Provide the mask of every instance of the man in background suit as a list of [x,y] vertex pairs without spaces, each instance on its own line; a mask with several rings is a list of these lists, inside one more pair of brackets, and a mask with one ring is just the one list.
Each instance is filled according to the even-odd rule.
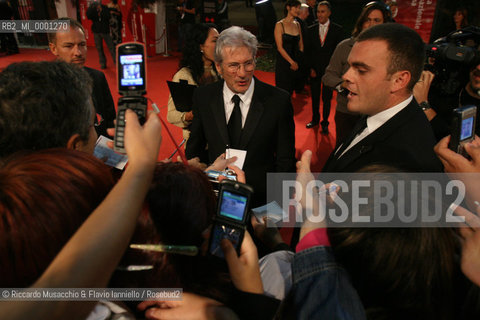
[[106,69],[107,65],[106,57],[104,53],[103,46],[103,42],[104,40],[110,52],[114,66],[116,63],[116,53],[114,44],[112,38],[110,34],[110,17],[111,19],[110,11],[106,5],[102,5],[101,1],[97,0],[94,0],[90,5],[87,10],[86,16],[87,14],[88,19],[92,21],[92,27],[91,27],[94,38],[95,46],[98,52],[101,69]]
[[315,0],[306,0],[306,4],[308,5],[308,13],[309,13],[306,19],[305,20],[307,27],[315,24],[316,22],[317,24],[317,16],[316,12],[317,6],[317,1]]
[[306,38],[304,42],[306,61],[307,65],[310,69],[312,105],[312,121],[305,126],[308,128],[313,128],[317,126],[320,120],[320,94],[322,97],[323,107],[322,133],[328,134],[328,119],[330,112],[331,101],[333,93],[332,89],[322,85],[321,79],[324,74],[333,53],[337,45],[345,38],[343,29],[340,25],[336,24],[329,20],[331,13],[331,4],[327,1],[321,1],[317,7],[317,13],[318,23],[313,25],[308,28]]
[[75,64],[84,68],[90,76],[93,82],[92,91],[92,98],[97,116],[95,127],[97,134],[107,136],[106,129],[114,127],[113,120],[117,117],[113,100],[105,75],[101,72],[84,66],[86,59],[87,48],[86,44],[85,33],[82,25],[76,20],[69,18],[61,18],[57,21],[66,21],[70,22],[70,29],[67,31],[59,31],[56,33],[48,33],[49,44],[50,50],[57,58],[66,62]]
[[363,31],[357,38],[348,58],[350,67],[343,76],[348,92],[348,110],[365,115],[359,121],[348,138],[333,151],[323,169],[324,172],[355,172],[368,165],[375,164],[391,165],[406,171],[427,172],[442,171],[442,165],[433,150],[436,141],[431,127],[424,113],[413,98],[412,91],[422,72],[425,58],[423,41],[414,30],[399,24],[388,23],[374,26]]
[[265,203],[266,189],[266,172],[295,172],[295,133],[293,117],[293,107],[288,93],[282,90],[264,83],[253,77],[257,44],[256,38],[249,32],[239,27],[230,27],[222,32],[218,38],[215,50],[215,62],[217,70],[224,80],[197,89],[194,94],[193,101],[193,107],[194,119],[191,128],[191,134],[185,151],[188,159],[202,155],[208,146],[208,157],[204,161],[212,162],[220,155],[225,152],[227,147],[247,151],[243,169],[245,171],[247,183],[253,187],[255,192],[253,200],[254,205]]

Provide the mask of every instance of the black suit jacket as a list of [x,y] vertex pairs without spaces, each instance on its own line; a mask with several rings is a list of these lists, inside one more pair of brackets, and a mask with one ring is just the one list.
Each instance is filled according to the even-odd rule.
[[[240,140],[239,149],[246,150],[247,154],[243,168],[245,172],[247,181],[255,190],[256,204],[265,201],[266,179],[266,172],[295,172],[295,132],[293,116],[293,109],[289,94],[282,90],[264,83],[255,78],[255,85],[252,100]],[[226,120],[223,95],[224,80],[196,89],[193,99],[193,110],[194,118],[191,127],[191,134],[186,146],[186,155],[188,159],[202,155],[208,144],[208,163],[212,162],[221,154],[225,152],[226,145],[230,145]]]
[[92,98],[95,109],[97,113],[101,115],[104,120],[100,125],[96,127],[97,134],[107,136],[106,129],[114,127],[114,120],[116,116],[115,105],[109,88],[108,83],[103,73],[97,70],[86,67],[83,68],[87,71],[91,78],[93,83]]
[[324,45],[322,47],[319,34],[319,24],[317,23],[309,27],[308,27],[304,43],[306,63],[307,63],[309,69],[314,69],[317,74],[323,75],[333,53],[338,43],[345,39],[343,28],[339,25],[331,21],[325,39]]
[[436,143],[432,128],[425,115],[416,102],[413,99],[410,104],[372,133],[360,141],[346,152],[342,157],[336,160],[334,154],[336,150],[333,151],[323,169],[322,172],[355,172],[368,165],[377,164],[383,164],[395,166],[407,171],[416,172],[439,172],[443,171],[442,165],[433,150]]
[[[110,11],[106,5],[102,5],[97,2],[96,3],[92,3],[88,9],[86,14],[88,19],[92,21],[92,33],[105,33],[110,34],[110,27],[109,23],[110,19]],[[100,15],[97,9],[98,6],[101,6],[102,10],[101,9]]]

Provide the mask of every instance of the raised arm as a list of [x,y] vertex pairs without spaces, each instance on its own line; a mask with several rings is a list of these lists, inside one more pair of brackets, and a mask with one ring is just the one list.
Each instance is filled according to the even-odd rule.
[[[145,125],[141,127],[135,114],[127,109],[126,120],[125,144],[129,160],[129,164],[120,180],[104,200],[77,231],[67,243],[40,278],[34,283],[33,288],[64,288],[87,287],[105,287],[109,279],[125,250],[136,225],[136,221],[152,178],[161,141],[161,127],[160,122],[156,114],[151,113]],[[95,302],[57,301],[22,301],[0,303],[0,319],[84,319]]]

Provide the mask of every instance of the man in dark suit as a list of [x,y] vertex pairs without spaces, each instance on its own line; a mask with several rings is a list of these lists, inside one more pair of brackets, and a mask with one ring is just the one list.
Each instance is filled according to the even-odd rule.
[[92,25],[91,29],[94,36],[95,47],[96,47],[98,52],[101,69],[106,69],[107,66],[106,59],[103,48],[103,42],[104,40],[110,52],[114,66],[116,62],[116,53],[114,44],[110,34],[110,19],[111,17],[110,12],[107,6],[102,4],[100,0],[94,0],[91,4],[87,10],[87,15],[88,19],[92,21]]
[[93,81],[92,92],[92,99],[97,115],[95,126],[98,135],[102,135],[107,136],[106,129],[114,126],[113,120],[115,119],[116,115],[114,103],[105,75],[101,72],[84,66],[86,59],[87,48],[84,30],[82,25],[77,21],[70,18],[60,18],[59,21],[70,21],[70,29],[67,31],[60,31],[56,33],[49,33],[48,36],[50,50],[58,59],[81,66],[87,71]]
[[312,121],[305,126],[308,128],[313,128],[317,126],[320,120],[320,114],[319,110],[320,104],[320,96],[322,96],[323,108],[323,119],[321,123],[322,127],[322,133],[328,134],[328,120],[333,92],[330,88],[322,85],[321,79],[324,74],[333,53],[338,43],[345,39],[343,29],[340,25],[336,24],[329,20],[331,13],[331,7],[329,1],[321,1],[317,7],[317,13],[318,23],[313,25],[308,28],[306,38],[304,42],[306,62],[310,70],[311,84],[312,112]]
[[245,171],[247,183],[253,186],[255,191],[254,198],[254,205],[264,203],[266,191],[266,172],[295,172],[295,138],[294,131],[293,110],[289,96],[287,92],[264,83],[253,77],[257,44],[256,38],[249,32],[239,27],[232,27],[223,31],[218,38],[215,51],[215,62],[217,70],[223,77],[224,81],[218,82],[196,89],[193,100],[193,111],[194,117],[191,129],[191,133],[186,150],[186,154],[189,159],[203,154],[208,144],[208,157],[204,161],[212,162],[229,148],[247,151],[243,169]]
[[348,138],[333,151],[323,169],[324,172],[355,172],[367,165],[376,164],[390,165],[407,171],[428,172],[442,171],[442,166],[433,150],[436,141],[431,127],[425,115],[413,97],[412,91],[422,72],[424,60],[424,43],[418,34],[410,28],[397,24],[382,24],[364,30],[357,38],[348,58],[350,67],[343,76],[348,92],[348,110],[364,114]]

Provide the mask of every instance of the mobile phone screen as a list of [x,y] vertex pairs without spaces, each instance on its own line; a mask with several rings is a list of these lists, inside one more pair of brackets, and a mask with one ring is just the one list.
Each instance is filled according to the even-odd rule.
[[120,78],[120,87],[128,87],[128,90],[142,89],[139,87],[143,87],[145,82],[142,67],[143,63],[143,59],[142,54],[131,54],[127,55],[120,55],[120,69],[121,73]]
[[233,193],[228,191],[222,191],[222,201],[220,209],[220,215],[226,217],[239,221],[243,221],[244,216],[247,202],[247,197],[242,195]]
[[210,250],[209,250],[211,254],[224,259],[224,255],[220,245],[221,239],[226,239],[230,240],[235,249],[240,245],[240,241],[242,232],[238,229],[232,228],[222,224],[214,224],[214,226],[211,235],[211,239]]
[[467,139],[471,137],[472,137],[473,129],[473,117],[468,117],[470,118],[463,119],[462,122],[461,128],[460,141]]

